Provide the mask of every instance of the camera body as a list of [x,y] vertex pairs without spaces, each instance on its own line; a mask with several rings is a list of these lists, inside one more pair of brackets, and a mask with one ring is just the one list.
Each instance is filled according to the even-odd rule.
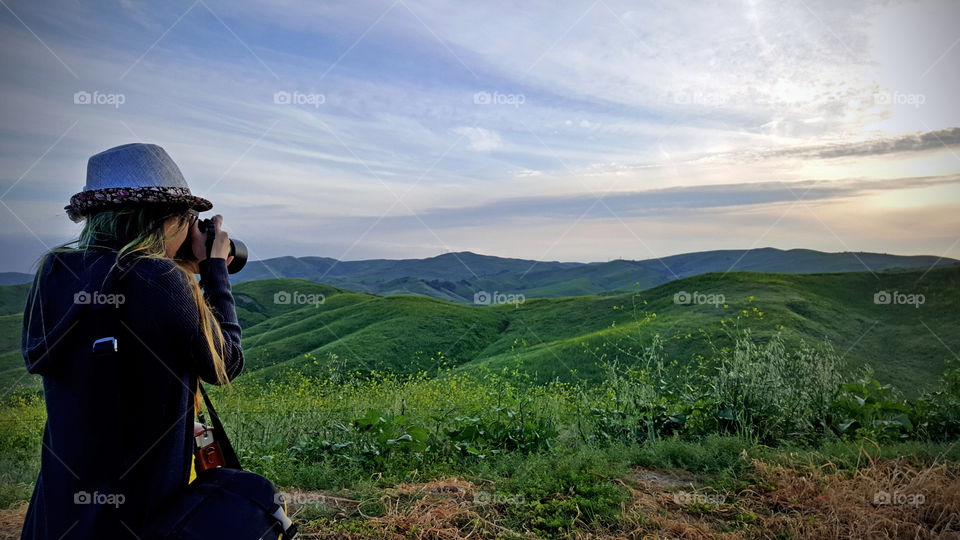
[[[238,272],[246,265],[248,254],[245,244],[238,240],[230,239],[230,248],[229,255],[234,257],[228,267],[228,272],[233,274]],[[215,229],[211,219],[202,219],[197,222],[199,231],[206,234],[206,238],[205,247],[207,256],[209,259],[215,235]],[[176,258],[187,261],[196,260],[192,248],[192,240],[189,234],[176,253]]]
[[222,467],[226,465],[226,461],[219,443],[214,437],[212,433],[212,428],[205,426],[203,433],[195,437],[195,449],[194,453],[196,460],[194,465],[197,472],[213,468]]

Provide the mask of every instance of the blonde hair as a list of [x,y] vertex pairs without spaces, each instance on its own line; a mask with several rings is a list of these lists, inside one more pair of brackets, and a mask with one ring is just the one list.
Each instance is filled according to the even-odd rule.
[[[178,218],[178,226],[173,235],[179,234],[189,224],[186,207],[179,207],[156,205],[144,205],[94,211],[86,217],[84,227],[78,238],[50,250],[42,256],[38,263],[38,268],[43,269],[48,257],[57,253],[85,251],[100,248],[116,249],[117,253],[113,268],[124,271],[139,258],[169,259],[166,253],[166,221],[172,217]],[[219,383],[229,385],[223,354],[223,336],[220,326],[204,296],[199,284],[192,273],[176,263],[175,268],[182,273],[186,279],[197,310],[200,326],[211,355],[215,372]],[[195,407],[199,406],[199,395],[195,395]],[[74,243],[78,244],[76,248],[67,247]]]

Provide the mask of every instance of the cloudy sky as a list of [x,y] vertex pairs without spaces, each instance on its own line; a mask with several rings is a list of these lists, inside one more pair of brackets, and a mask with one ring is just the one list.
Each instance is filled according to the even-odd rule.
[[0,11],[0,138],[0,271],[29,271],[46,247],[69,240],[80,232],[62,210],[71,195],[83,188],[87,157],[112,146],[139,141],[161,144],[178,163],[195,193],[211,199],[232,235],[246,241],[254,257],[319,255],[343,259],[428,257],[452,250],[543,260],[602,261],[616,258],[643,259],[699,250],[770,247],[960,256],[960,3],[945,2],[707,1],[697,3],[597,1],[470,2],[401,0],[331,2],[191,0],[102,2],[2,0]]

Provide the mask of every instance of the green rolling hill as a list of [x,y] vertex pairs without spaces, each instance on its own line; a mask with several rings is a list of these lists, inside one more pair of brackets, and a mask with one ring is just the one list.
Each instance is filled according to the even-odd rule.
[[[246,368],[242,378],[250,383],[282,377],[287,370],[323,373],[334,354],[347,369],[394,371],[399,373],[434,372],[443,360],[459,371],[520,364],[540,379],[597,378],[597,354],[631,360],[617,349],[643,347],[656,332],[664,337],[667,356],[683,361],[708,350],[699,330],[720,337],[720,319],[732,321],[744,310],[752,315],[742,322],[761,340],[782,327],[788,342],[830,340],[851,371],[868,363],[876,369],[879,380],[895,384],[908,395],[915,395],[933,383],[960,346],[960,267],[921,270],[811,274],[783,274],[746,272],[714,273],[679,279],[635,293],[551,298],[531,298],[520,304],[476,306],[413,295],[378,296],[299,279],[256,280],[233,286],[243,331]],[[27,286],[0,287],[0,347],[0,370],[5,386],[24,374],[19,353],[20,314]],[[876,304],[873,296],[881,291],[922,294],[925,301],[920,305]],[[724,304],[676,304],[674,296],[685,292],[692,296],[723,295]],[[278,295],[289,295],[290,303],[275,303]],[[752,308],[764,313],[758,319]]]
[[[597,377],[596,353],[615,353],[614,342],[643,346],[655,332],[666,338],[665,350],[670,357],[683,360],[707,350],[704,340],[696,338],[699,329],[719,336],[720,319],[733,320],[740,311],[758,309],[764,316],[746,320],[760,340],[781,326],[789,342],[830,340],[852,370],[869,363],[883,381],[893,383],[911,396],[934,381],[960,346],[960,267],[924,271],[854,272],[823,274],[777,274],[740,272],[702,275],[678,280],[634,294],[532,299],[518,305],[470,306],[413,296],[378,297],[300,280],[264,280],[240,284],[234,287],[245,329],[244,343],[249,376],[254,379],[278,377],[287,369],[320,370],[332,353],[352,368],[411,372],[437,369],[439,354],[459,370],[512,365],[517,361],[543,379],[557,377],[568,380]],[[326,295],[324,304],[304,307],[271,304],[276,291]],[[923,293],[923,305],[884,305],[873,302],[877,291]],[[675,304],[676,293],[723,294],[727,306]],[[634,308],[637,297],[643,312],[657,315],[645,322]],[[315,355],[321,367],[304,360],[304,353]]]

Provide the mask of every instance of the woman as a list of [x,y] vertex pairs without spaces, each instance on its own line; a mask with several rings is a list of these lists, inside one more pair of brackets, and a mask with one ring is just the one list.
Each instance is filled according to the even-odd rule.
[[[47,415],[42,444],[41,467],[22,530],[22,539],[135,538],[153,510],[192,479],[193,433],[198,378],[212,384],[227,384],[243,370],[241,336],[227,274],[229,243],[219,215],[214,217],[215,236],[209,258],[196,222],[197,212],[212,208],[210,201],[192,195],[178,167],[161,147],[147,144],[131,144],[113,148],[89,158],[85,190],[73,196],[66,210],[71,220],[86,221],[74,248],[59,246],[41,258],[24,314],[22,347],[28,371],[42,376]],[[190,242],[197,261],[175,261],[174,256],[185,241]],[[107,347],[94,352],[93,342],[108,336]]]

